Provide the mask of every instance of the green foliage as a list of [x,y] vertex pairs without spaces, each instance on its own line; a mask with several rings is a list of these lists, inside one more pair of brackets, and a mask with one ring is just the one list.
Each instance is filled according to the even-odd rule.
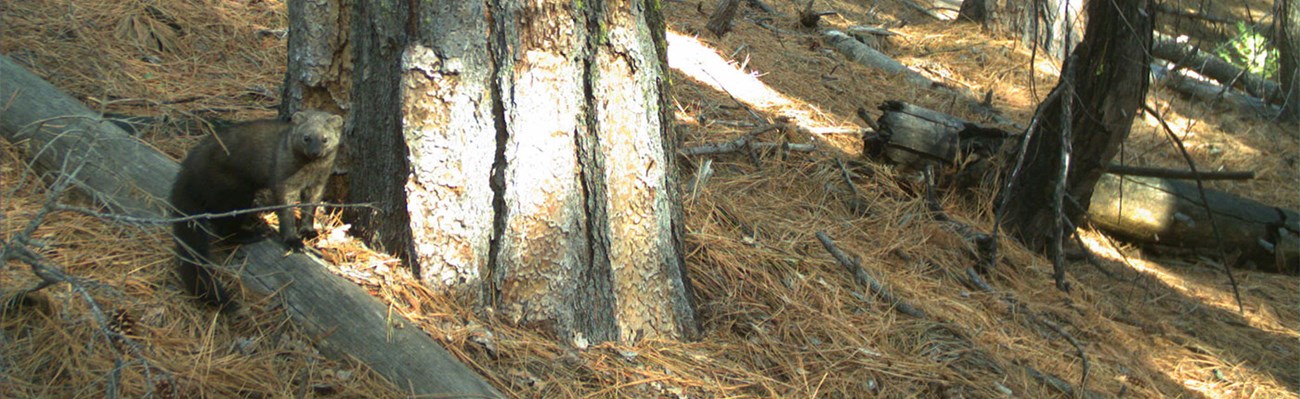
[[1267,79],[1273,77],[1278,71],[1278,51],[1273,48],[1266,37],[1258,32],[1254,28],[1238,21],[1236,36],[1216,51],[1219,56],[1231,63],[1248,71],[1253,74],[1259,75]]

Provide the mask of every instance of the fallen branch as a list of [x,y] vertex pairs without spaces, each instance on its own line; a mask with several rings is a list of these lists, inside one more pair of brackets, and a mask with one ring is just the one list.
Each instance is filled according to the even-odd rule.
[[748,140],[739,139],[728,142],[707,144],[699,146],[683,149],[682,153],[687,156],[720,154],[734,152],[744,149],[780,149],[788,151],[811,152],[817,150],[814,144],[783,143],[759,142],[752,142]]
[[[1052,375],[1043,373],[1029,366],[1022,366],[1030,376],[1052,387],[1062,393],[1067,397],[1075,397],[1076,389],[1067,382],[1059,378]],[[1105,396],[1090,390],[1084,389],[1081,396],[1085,399],[1100,399]]]
[[1124,176],[1137,176],[1169,179],[1192,180],[1196,179],[1205,180],[1250,180],[1256,177],[1254,171],[1221,171],[1217,172],[1207,171],[1196,171],[1134,166],[1111,164],[1106,167],[1106,173]]
[[776,130],[782,127],[782,124],[765,124],[753,129],[737,138],[727,142],[707,144],[695,147],[687,148],[681,150],[682,154],[687,156],[694,155],[714,154],[734,152],[747,147],[753,139],[759,135]]
[[882,284],[863,269],[857,260],[853,259],[836,247],[831,238],[819,230],[816,235],[827,251],[848,271],[852,274],[859,283],[868,287],[871,292],[877,295],[900,312],[914,317],[923,318],[928,317],[925,313],[909,304],[898,299],[886,288]]

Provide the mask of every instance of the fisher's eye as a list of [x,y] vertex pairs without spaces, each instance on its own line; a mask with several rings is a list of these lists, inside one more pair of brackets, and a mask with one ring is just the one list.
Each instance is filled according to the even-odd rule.
[[303,136],[303,140],[301,141],[306,142],[304,143],[310,142],[310,136]]

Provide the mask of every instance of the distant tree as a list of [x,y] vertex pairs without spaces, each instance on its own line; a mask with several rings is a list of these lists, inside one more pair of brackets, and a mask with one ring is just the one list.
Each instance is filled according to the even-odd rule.
[[[1134,118],[1147,93],[1149,54],[1153,33],[1150,5],[1148,1],[1090,1],[1087,5],[1087,24],[1084,37],[1078,46],[1064,62],[1059,83],[1039,106],[1027,131],[1021,163],[1010,172],[1008,184],[1000,194],[1002,206],[1002,226],[1028,246],[1037,250],[1047,249],[1048,239],[1059,239],[1068,233],[1059,227],[1055,214],[1063,214],[1071,221],[1077,222],[1088,206],[1095,184],[1127,136]],[[1063,185],[1065,197],[1063,204],[1057,194],[1058,185]]]
[[[358,237],[405,260],[428,287],[446,290],[484,310],[520,324],[544,327],[566,342],[636,341],[643,338],[689,338],[696,330],[681,241],[683,236],[669,108],[665,106],[666,70],[664,25],[657,1],[631,0],[596,2],[496,0],[484,2],[451,2],[428,0],[290,0],[290,13],[339,28],[304,28],[300,34],[313,35],[336,46],[327,49],[318,42],[290,40],[290,66],[285,99],[306,106],[349,99],[338,106],[349,110],[347,201],[377,204],[377,209],[349,209],[344,215]],[[306,61],[313,56],[351,58],[344,61]],[[350,80],[348,88],[329,83]]]
[[1274,11],[1274,24],[1273,28],[1274,42],[1279,54],[1279,80],[1284,93],[1285,100],[1282,108],[1281,119],[1295,123],[1300,123],[1300,5],[1296,5],[1296,0],[1275,0]]
[[1043,56],[1058,60],[1065,59],[1067,49],[1077,45],[1081,35],[1081,12],[1078,1],[1064,0],[963,0],[959,15],[963,19],[979,22],[994,31],[1004,32],[1020,38],[1022,42],[1037,49]]

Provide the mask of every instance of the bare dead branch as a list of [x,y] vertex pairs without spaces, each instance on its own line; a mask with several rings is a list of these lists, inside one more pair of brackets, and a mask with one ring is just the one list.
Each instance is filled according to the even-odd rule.
[[[1205,191],[1202,179],[1196,179],[1197,189],[1200,196],[1201,204],[1205,207],[1206,214],[1216,238],[1218,252],[1225,272],[1231,284],[1236,302],[1239,308],[1239,313],[1244,314],[1244,305],[1241,299],[1238,285],[1233,275],[1223,243],[1222,233],[1218,226]],[[1199,173],[1194,162],[1182,141],[1177,136],[1162,116],[1149,104],[1143,103],[1143,109],[1154,116],[1161,125],[1167,136],[1180,152],[1192,173]]]
[[1191,180],[1195,179],[1208,180],[1247,180],[1254,179],[1257,174],[1253,171],[1197,171],[1147,167],[1141,167],[1115,164],[1107,165],[1106,172],[1117,175],[1130,176],[1156,177],[1158,178]]
[[861,284],[867,286],[871,292],[875,294],[899,311],[910,316],[921,318],[928,317],[925,313],[909,304],[897,298],[877,280],[864,270],[857,260],[851,258],[837,247],[828,235],[819,230],[816,235],[825,248]]

